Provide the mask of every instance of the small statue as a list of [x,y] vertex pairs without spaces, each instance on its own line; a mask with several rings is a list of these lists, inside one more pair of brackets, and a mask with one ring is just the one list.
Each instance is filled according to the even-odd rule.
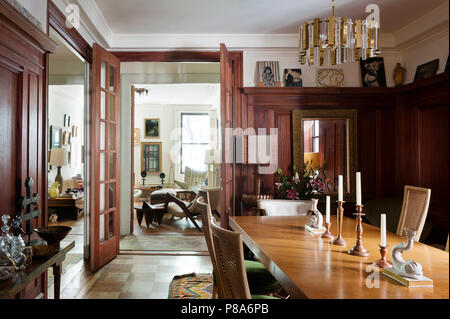
[[13,236],[11,246],[11,257],[17,266],[25,265],[26,261],[26,257],[23,253],[24,247],[25,249],[25,244],[21,236],[25,234],[24,230],[22,228],[22,222],[20,216],[17,216],[13,219],[11,228],[13,233]]
[[58,219],[58,215],[56,213],[52,213],[49,217],[49,222],[52,224],[56,224]]
[[307,225],[314,228],[322,228],[323,226],[323,217],[321,213],[317,208],[318,201],[319,200],[314,198],[310,200],[313,202],[312,210],[308,211],[308,215],[313,215]]
[[60,186],[59,182],[54,182],[51,186],[49,190],[49,194],[51,198],[57,198],[59,195],[59,186]]
[[406,69],[402,67],[400,63],[397,63],[397,66],[395,67],[393,77],[395,84],[396,87],[403,85],[405,78]]
[[391,256],[393,263],[393,269],[398,275],[409,278],[416,279],[420,279],[423,277],[422,266],[418,263],[410,259],[405,262],[402,257],[402,253],[410,250],[413,248],[416,231],[409,229],[405,229],[407,240],[406,244],[402,242],[393,247],[391,254]]
[[11,248],[12,238],[9,232],[10,227],[8,226],[8,222],[10,218],[10,217],[7,213],[2,216],[3,225],[1,229],[2,231],[2,236],[0,239],[0,255],[2,255],[10,258],[11,254]]

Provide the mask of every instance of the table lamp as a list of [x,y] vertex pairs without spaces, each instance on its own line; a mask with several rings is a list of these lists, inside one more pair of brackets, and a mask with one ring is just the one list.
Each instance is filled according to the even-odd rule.
[[61,167],[67,165],[68,161],[67,160],[67,154],[66,149],[62,148],[53,148],[51,151],[49,164],[53,166],[57,166],[57,174],[54,181],[59,183],[59,194],[61,194],[63,189],[63,179],[61,173]]

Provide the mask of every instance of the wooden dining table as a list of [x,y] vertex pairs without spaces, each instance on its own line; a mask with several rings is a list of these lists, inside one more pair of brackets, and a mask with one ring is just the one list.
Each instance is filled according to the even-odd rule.
[[[407,287],[381,273],[378,267],[374,266],[372,262],[380,258],[379,246],[380,240],[380,229],[374,226],[363,223],[362,241],[364,246],[371,254],[367,257],[362,257],[350,255],[346,252],[355,245],[356,239],[355,227],[356,223],[355,219],[344,217],[342,235],[346,242],[345,246],[332,245],[329,239],[322,239],[319,234],[312,234],[304,228],[310,217],[304,216],[232,216],[230,220],[230,227],[235,231],[241,233],[243,241],[254,254],[267,268],[292,298],[341,299],[449,299],[449,253],[416,241],[412,250],[403,253],[405,261],[409,258],[414,260],[422,265],[424,276],[433,280],[433,287]],[[406,238],[392,233],[387,233],[387,244],[389,245],[388,260],[391,260],[391,248],[401,242],[406,242]],[[336,236],[336,216],[331,216],[331,231]]]

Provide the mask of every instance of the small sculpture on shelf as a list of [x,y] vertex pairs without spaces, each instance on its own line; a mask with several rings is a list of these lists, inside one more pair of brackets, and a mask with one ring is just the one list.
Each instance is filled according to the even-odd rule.
[[414,244],[414,239],[416,234],[416,230],[405,229],[405,233],[407,238],[407,243],[402,242],[393,247],[392,252],[393,269],[398,275],[409,278],[415,279],[419,279],[423,277],[422,267],[420,264],[410,259],[405,262],[402,256],[403,252],[408,251],[412,249]]
[[50,187],[49,190],[49,194],[51,198],[57,198],[59,195],[59,186],[60,186],[58,182],[54,182]]
[[397,63],[397,64],[394,70],[393,78],[395,82],[395,86],[402,86],[405,80],[405,77],[406,69],[402,67],[400,63]]
[[145,186],[145,179],[147,175],[146,171],[144,169],[141,173],[142,181],[142,186]]
[[11,246],[11,258],[15,263],[17,267],[24,265],[26,262],[26,256],[22,253],[25,248],[25,244],[23,240],[21,235],[25,235],[25,231],[22,228],[22,222],[21,217],[17,216],[13,218],[11,229],[13,234]]
[[164,180],[166,175],[164,175],[166,174],[162,172],[161,174],[160,172],[160,176],[159,174],[161,181],[161,186],[164,187]]

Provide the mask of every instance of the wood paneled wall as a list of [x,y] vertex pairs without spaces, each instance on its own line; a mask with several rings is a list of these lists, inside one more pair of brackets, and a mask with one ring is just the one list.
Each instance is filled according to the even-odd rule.
[[[448,151],[449,146],[448,113],[448,72],[399,88],[242,88],[244,128],[278,128],[279,141],[278,166],[285,171],[292,167],[292,142],[291,111],[301,109],[357,109],[358,169],[362,174],[362,188],[364,200],[383,197],[402,197],[404,184],[432,188],[431,204],[428,217],[440,234],[448,234],[448,213],[449,162]],[[236,180],[243,185],[243,192],[254,193],[255,166],[242,166],[242,173]],[[262,193],[273,193],[275,175],[265,175],[262,179]]]
[[[0,193],[0,215],[6,213],[14,216],[19,210],[18,204],[20,197],[25,195],[25,188],[24,184],[27,177],[32,177],[34,181],[34,192],[38,193],[41,199],[40,206],[42,213],[40,218],[36,221],[35,226],[40,226],[46,224],[47,180],[47,111],[46,102],[48,58],[46,53],[54,51],[56,44],[37,28],[25,19],[19,12],[3,1],[0,1],[0,166],[0,176],[2,180],[2,189]],[[21,298],[33,298],[39,295],[46,297],[46,274],[43,274],[16,297]]]

